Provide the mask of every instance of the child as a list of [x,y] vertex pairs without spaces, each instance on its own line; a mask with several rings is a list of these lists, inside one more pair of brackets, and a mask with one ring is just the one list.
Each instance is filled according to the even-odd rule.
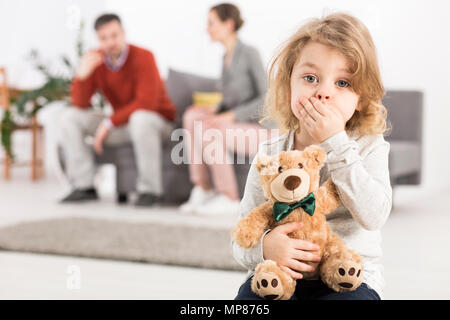
[[262,237],[258,245],[250,249],[244,249],[232,241],[234,259],[249,270],[248,278],[241,287],[236,299],[260,299],[251,290],[251,276],[257,264],[265,260],[274,260],[298,282],[293,299],[380,299],[383,295],[383,268],[379,260],[382,254],[380,229],[388,218],[392,204],[392,195],[388,167],[389,144],[382,138],[386,128],[386,110],[381,101],[385,91],[381,81],[374,43],[366,27],[356,17],[339,13],[313,20],[302,27],[285,43],[273,62],[269,74],[269,89],[266,100],[268,116],[275,119],[285,134],[277,138],[262,143],[249,172],[244,195],[240,207],[240,218],[265,201],[255,164],[257,157],[262,154],[275,155],[283,151],[302,150],[313,143],[322,147],[327,154],[327,161],[321,172],[321,184],[331,176],[341,198],[342,206],[326,217],[331,229],[364,259],[364,281],[354,292],[336,293],[319,280],[302,280],[302,272],[312,271],[304,261],[321,261],[317,253],[319,248],[313,243],[289,238],[288,234],[302,227],[299,223],[286,224],[267,231]]

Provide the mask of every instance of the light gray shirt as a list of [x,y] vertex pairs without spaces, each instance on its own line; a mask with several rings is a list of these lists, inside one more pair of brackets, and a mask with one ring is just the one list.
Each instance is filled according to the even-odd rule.
[[238,40],[232,56],[231,62],[228,68],[223,62],[222,76],[219,82],[219,89],[223,95],[223,100],[221,104],[220,111],[226,111],[231,110],[235,113],[237,122],[256,122],[262,117],[263,111],[264,99],[267,89],[267,76],[257,49],[245,44]]
[[[361,136],[357,134],[349,135],[345,130],[322,142],[319,146],[327,153],[327,160],[321,171],[321,184],[331,177],[336,187],[342,202],[341,206],[327,216],[327,221],[332,231],[338,235],[350,248],[355,250],[364,259],[364,282],[382,297],[384,284],[383,267],[380,262],[382,254],[380,229],[386,222],[392,208],[392,189],[390,183],[388,164],[388,158],[390,147],[389,143],[385,141],[383,135],[369,135]],[[256,160],[259,155],[264,154],[271,156],[276,155],[283,151],[289,151],[293,149],[294,141],[294,131],[290,131],[283,135],[262,143],[253,161],[248,175],[243,198],[240,204],[239,220],[252,210],[266,201],[255,165]],[[234,258],[238,263],[249,270],[247,278],[252,275],[257,264],[264,261],[262,241],[268,229],[261,238],[258,245],[249,249],[242,249],[232,238],[231,243]]]

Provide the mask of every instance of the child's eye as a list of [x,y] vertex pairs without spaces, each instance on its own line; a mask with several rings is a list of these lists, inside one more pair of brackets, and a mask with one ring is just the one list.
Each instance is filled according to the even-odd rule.
[[347,81],[343,80],[338,80],[336,84],[340,87],[342,88],[346,88],[350,86],[350,85]]
[[304,76],[303,79],[310,83],[314,83],[319,81],[316,80],[318,80],[315,76],[311,75],[306,75],[308,76]]

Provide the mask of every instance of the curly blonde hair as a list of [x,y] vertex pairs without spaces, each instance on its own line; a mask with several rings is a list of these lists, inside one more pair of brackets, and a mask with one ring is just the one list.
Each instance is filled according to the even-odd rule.
[[319,19],[313,19],[304,25],[281,46],[277,54],[270,65],[268,78],[269,86],[265,102],[265,119],[270,118],[275,120],[282,131],[299,129],[299,121],[291,111],[290,102],[291,89],[290,84],[292,70],[304,47],[311,41],[317,42],[335,49],[345,56],[349,63],[352,74],[352,86],[359,99],[360,111],[356,110],[352,117],[346,122],[346,130],[350,132],[359,131],[359,134],[384,134],[387,130],[386,120],[387,116],[387,109],[383,106],[381,99],[385,94],[385,90],[381,80],[375,45],[367,28],[360,20],[350,15],[342,13],[335,13]]

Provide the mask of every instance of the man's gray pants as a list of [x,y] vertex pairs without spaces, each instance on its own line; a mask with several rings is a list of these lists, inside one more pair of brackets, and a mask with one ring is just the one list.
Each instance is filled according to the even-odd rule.
[[[164,141],[169,140],[174,126],[161,115],[152,111],[139,109],[130,116],[128,124],[122,127],[112,128],[109,135],[104,143],[106,145],[118,145],[132,141],[138,170],[138,179],[136,188],[139,193],[150,193],[158,196],[162,195],[162,149]],[[99,124],[107,117],[103,113],[89,109],[82,109],[75,107],[68,107],[61,116],[61,143],[65,153],[67,173],[70,183],[75,189],[85,189],[93,187],[96,168],[93,146],[86,143],[86,137],[94,136]]]

